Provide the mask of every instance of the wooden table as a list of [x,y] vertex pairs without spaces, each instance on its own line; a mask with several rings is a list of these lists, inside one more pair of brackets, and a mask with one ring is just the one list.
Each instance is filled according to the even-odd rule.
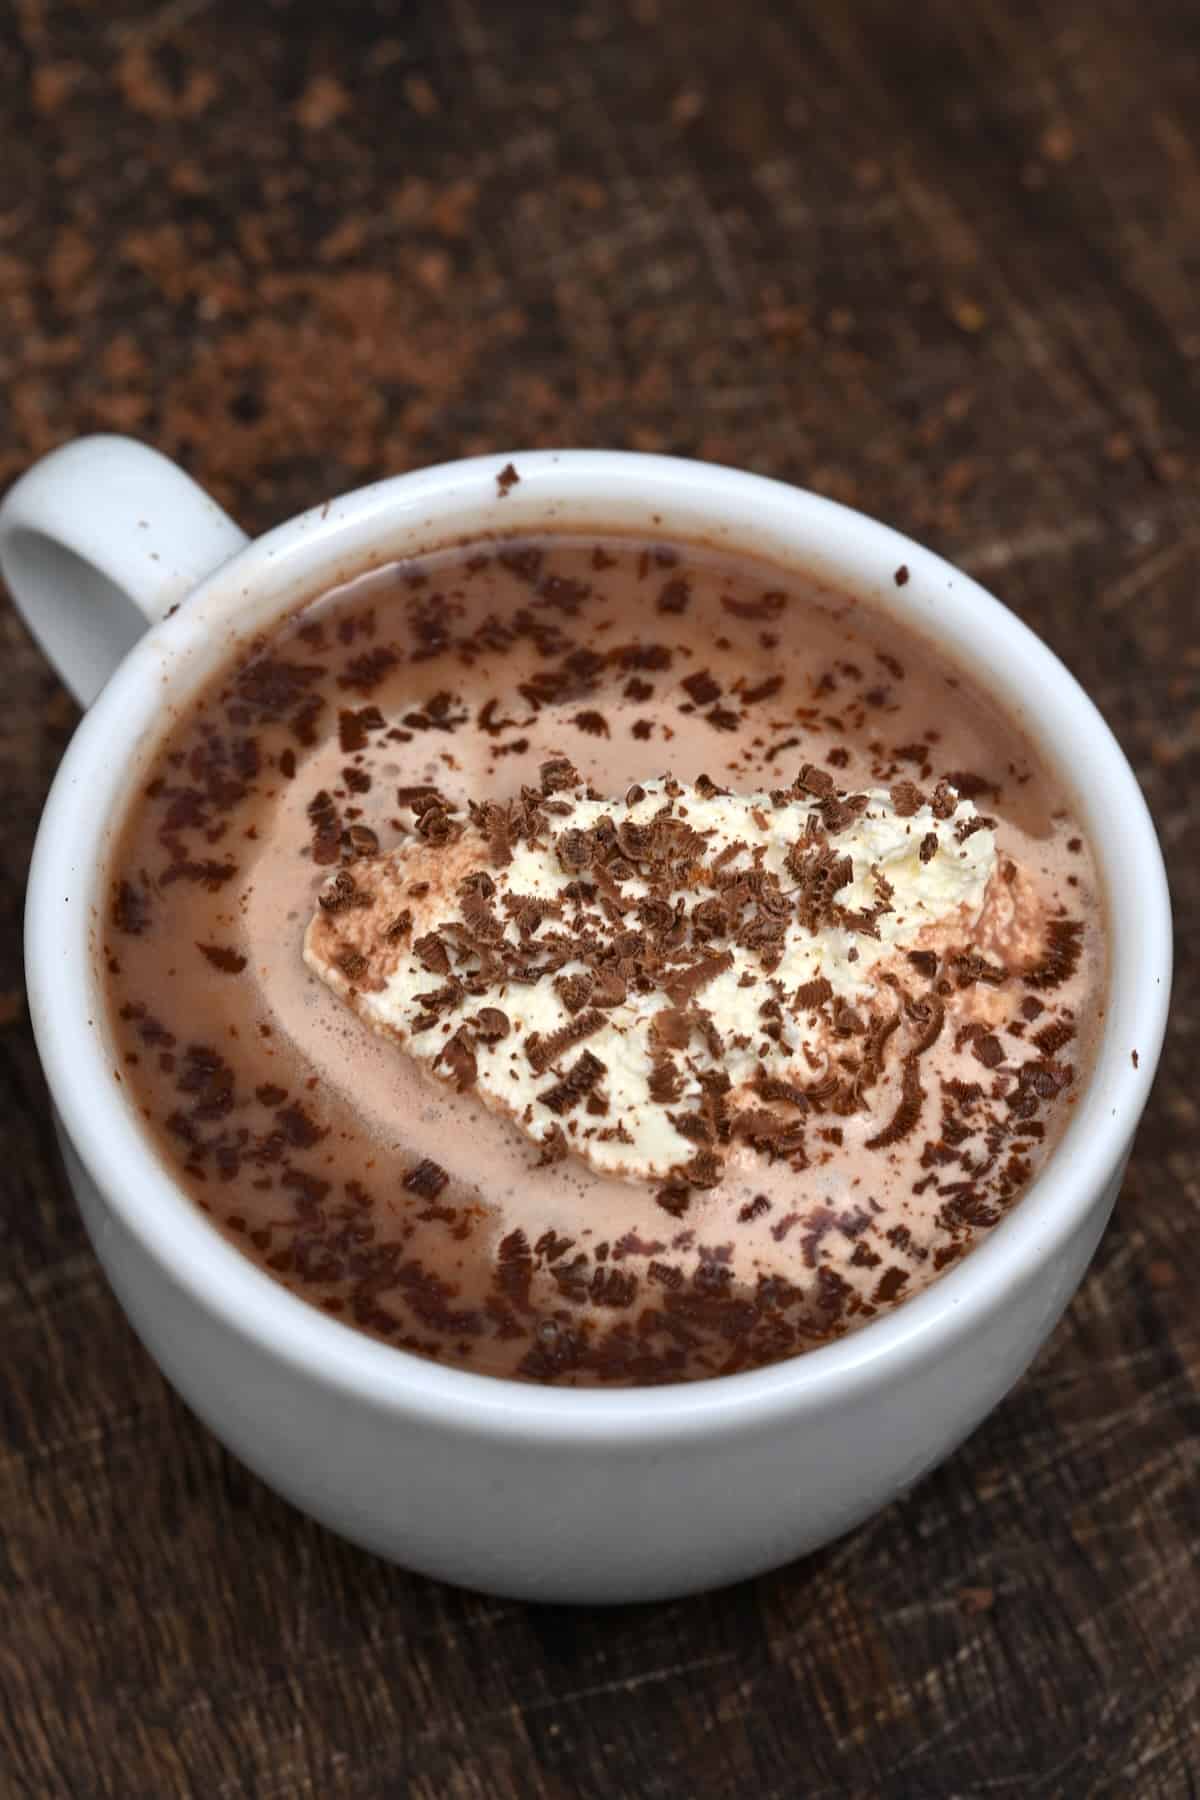
[[0,1418],[0,1792],[5,1796],[700,1796],[1185,1796],[1200,1784],[1200,1348],[1196,1066],[1198,637],[1200,297],[1200,10],[1182,0],[804,5],[637,0],[217,5],[211,0],[16,1],[0,15],[0,479],[77,432],[128,429],[182,459],[251,530],[346,485],[463,453],[539,443],[627,445],[716,458],[805,483],[896,522],[994,586],[1065,657],[1111,720],[1144,783],[1172,863],[1181,952],[1173,1035],[1114,1222],[1082,1292],[1031,1375],[948,1466],[847,1541],[754,1584],[681,1604],[612,1612],[529,1609],[442,1588],[356,1553],[297,1515],[233,1462],[173,1397],[130,1333],[100,1275],[60,1172],[22,996],[19,906],[35,822],[76,713],[8,608],[0,616],[0,782],[7,800],[0,942]]

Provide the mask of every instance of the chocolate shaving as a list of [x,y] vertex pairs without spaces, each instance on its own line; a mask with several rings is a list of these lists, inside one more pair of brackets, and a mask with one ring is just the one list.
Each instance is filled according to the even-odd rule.
[[473,1017],[472,1024],[479,1039],[484,1043],[491,1044],[505,1039],[511,1030],[509,1018],[503,1010],[492,1006],[485,1006]]
[[539,775],[542,795],[548,797],[557,792],[575,789],[583,785],[582,778],[570,759],[564,756],[549,758],[540,766]]
[[606,1071],[604,1063],[589,1051],[585,1050],[565,1076],[551,1087],[537,1095],[538,1100],[552,1111],[561,1115],[571,1110],[591,1090]]
[[797,1119],[785,1119],[765,1109],[754,1109],[750,1115],[743,1113],[735,1123],[740,1124],[752,1145],[771,1162],[787,1159],[797,1171],[807,1167],[804,1123]]
[[665,1105],[678,1099],[682,1090],[682,1080],[678,1067],[671,1058],[661,1054],[653,1062],[648,1082],[650,1097],[654,1102]]
[[1053,919],[1047,926],[1046,940],[1040,961],[1023,971],[1023,978],[1027,985],[1039,991],[1049,991],[1063,984],[1076,973],[1082,952],[1083,926],[1081,922],[1068,919]]
[[684,1138],[702,1145],[710,1145],[712,1140],[712,1128],[702,1113],[668,1113],[668,1117],[675,1130]]
[[815,934],[834,920],[835,894],[853,880],[853,863],[850,856],[840,855],[826,843],[813,845],[809,839],[801,839],[790,847],[785,858],[785,867],[797,886],[796,903],[797,916],[804,929]]
[[614,970],[602,968],[596,971],[591,997],[592,1004],[598,1008],[608,1009],[622,1004],[627,996],[627,985],[624,979]]
[[494,802],[486,802],[481,805],[472,807],[472,819],[487,842],[490,859],[494,867],[506,867],[512,862],[512,830],[509,812],[506,807]]
[[535,545],[520,545],[501,550],[497,554],[497,560],[520,579],[532,586],[536,584],[544,561],[544,551]]
[[338,715],[339,741],[343,753],[350,755],[365,748],[368,743],[368,735],[359,712],[352,710],[341,710]]
[[555,847],[560,866],[564,872],[572,875],[580,873],[591,866],[597,846],[594,834],[590,831],[572,828],[558,834]]
[[958,797],[946,779],[942,779],[937,782],[930,804],[934,817],[941,821],[949,819],[957,809]]
[[720,787],[705,773],[701,773],[696,778],[694,785],[698,794],[705,799],[721,798],[730,796],[731,790]]
[[722,608],[738,618],[754,621],[776,620],[787,606],[787,594],[778,590],[769,590],[752,600],[745,600],[727,595],[722,596],[720,602]]
[[660,591],[657,602],[657,611],[666,614],[681,614],[687,610],[691,596],[690,584],[685,577],[675,577],[667,582]]
[[833,1029],[838,1036],[861,1035],[867,1030],[858,1012],[845,999],[839,999],[835,1005],[833,1015]]
[[811,763],[804,763],[792,785],[791,794],[794,799],[799,799],[806,795],[814,796],[820,799],[833,799],[836,795],[836,784],[833,777],[826,771]]
[[685,969],[673,971],[659,983],[675,1007],[684,1007],[706,986],[733,965],[733,953],[725,952],[715,957],[706,957]]
[[1006,1097],[1006,1104],[1020,1116],[1025,1109],[1025,1101],[1051,1100],[1074,1080],[1074,1072],[1071,1067],[1040,1060],[1023,1063],[1018,1070],[1016,1089]]
[[359,891],[356,881],[349,871],[342,868],[328,881],[318,897],[318,903],[322,910],[329,914],[335,914],[359,906],[370,907],[373,903],[370,895]]
[[912,817],[925,803],[925,797],[921,791],[913,782],[906,780],[891,785],[890,794],[892,804],[899,817]]
[[[353,824],[342,833],[342,848],[354,858],[365,859],[376,856],[379,851],[379,840],[374,830],[361,824]],[[368,899],[367,904],[372,904]]]
[[436,844],[445,844],[460,833],[461,826],[453,820],[443,804],[436,799],[422,804],[415,823],[416,831],[425,841]]
[[400,660],[397,651],[387,646],[376,646],[370,650],[349,660],[338,680],[338,686],[345,690],[354,690],[367,697]]
[[503,939],[504,928],[502,922],[496,918],[491,903],[496,888],[485,871],[479,870],[465,876],[459,885],[459,906],[464,923],[474,937],[473,949],[479,954],[485,946],[499,943]]
[[609,724],[603,713],[595,709],[586,709],[575,715],[571,722],[577,729],[589,735],[607,738],[610,734]]
[[[976,800],[983,796],[998,793],[998,787],[995,782],[969,771],[949,771],[944,779],[956,792],[960,799]],[[939,782],[939,788],[943,785]]]
[[589,1001],[596,980],[590,969],[585,971],[567,976],[561,975],[555,978],[554,987],[568,1013],[573,1014],[578,1013]]
[[461,1026],[444,1044],[434,1059],[435,1063],[444,1062],[459,1092],[464,1092],[474,1086],[477,1079],[477,1063],[467,1030]]
[[431,1200],[436,1199],[449,1182],[449,1176],[446,1170],[434,1160],[425,1158],[414,1167],[404,1178],[402,1186],[422,1199]]
[[693,934],[697,941],[704,942],[727,935],[730,929],[730,915],[720,899],[711,898],[700,902],[693,909],[690,920]]
[[701,1008],[696,1008],[689,1016],[692,1023],[700,1032],[703,1037],[710,1056],[714,1061],[720,1061],[725,1051],[724,1041],[709,1012]]
[[563,1053],[602,1029],[606,1022],[602,1013],[592,1007],[546,1037],[536,1032],[530,1033],[525,1044],[526,1058],[535,1074],[542,1074],[557,1061]]
[[560,1124],[552,1121],[540,1140],[540,1152],[536,1166],[541,1167],[551,1166],[567,1159],[569,1148],[565,1134]]
[[323,670],[321,664],[291,662],[283,659],[263,657],[242,669],[235,681],[236,698],[246,706],[264,723],[281,720],[305,698],[309,688],[322,678]]
[[972,836],[979,831],[985,829],[994,829],[996,824],[995,819],[979,814],[972,818],[961,819],[955,824],[954,833],[956,842],[961,846]]
[[512,717],[496,717],[500,703],[497,698],[491,697],[479,709],[476,719],[477,727],[486,734],[493,737],[501,735],[505,730],[517,727],[522,722]]
[[941,1033],[945,1020],[945,1008],[941,1000],[930,994],[925,997],[907,1002],[905,1010],[908,1018],[918,1029],[918,1034],[910,1048],[910,1055],[916,1057],[923,1055],[937,1040]]
[[764,1100],[771,1102],[781,1102],[793,1106],[803,1113],[808,1111],[810,1095],[795,1083],[780,1078],[758,1073],[752,1083],[755,1093]]
[[247,957],[227,947],[197,943],[197,947],[209,963],[218,971],[233,975],[240,974],[246,967]]
[[949,957],[949,964],[958,988],[962,990],[980,981],[993,986],[1001,985],[1008,977],[1008,971],[1001,966],[988,963],[986,959],[974,952],[958,952]]
[[1034,1034],[1031,1041],[1046,1057],[1052,1057],[1075,1037],[1074,1027],[1062,1019],[1052,1022],[1041,1028]]
[[793,1004],[797,1010],[813,1010],[833,997],[833,988],[828,978],[822,976],[809,981],[799,986],[795,992]]
[[892,1118],[882,1131],[865,1140],[865,1147],[869,1149],[887,1148],[902,1141],[912,1133],[919,1121],[925,1093],[920,1081],[918,1060],[915,1053],[911,1053],[904,1059],[900,1102]]
[[[523,938],[532,938],[540,925],[548,918],[560,918],[563,908],[558,900],[536,895],[530,895],[521,899],[516,912],[516,928]],[[474,895],[475,900],[486,909],[486,904],[479,895]],[[466,914],[466,901],[462,906],[462,913]],[[485,918],[492,918],[488,911],[484,911]]]
[[447,974],[450,969],[450,960],[445,944],[436,932],[431,931],[416,941],[412,947],[413,953],[425,969],[434,974]]
[[861,1092],[873,1085],[882,1071],[887,1044],[900,1024],[900,1013],[896,1012],[872,1023],[868,1030],[863,1056],[862,1068],[857,1082]]
[[708,670],[701,670],[693,673],[685,678],[680,684],[697,706],[705,706],[720,699],[723,691],[722,687],[712,676]]
[[312,857],[315,863],[322,865],[337,862],[340,851],[341,825],[338,812],[331,795],[323,788],[314,797],[307,807],[307,815],[313,827]]
[[743,705],[754,704],[773,697],[783,689],[784,679],[782,675],[776,674],[765,678],[756,684],[740,690],[739,697]]
[[718,1185],[723,1173],[723,1165],[720,1157],[712,1149],[706,1148],[698,1151],[694,1157],[677,1171],[679,1177],[693,1188],[710,1189]]
[[656,1203],[672,1217],[682,1217],[690,1206],[691,1189],[682,1181],[672,1180],[663,1185],[657,1192],[655,1196]]
[[848,829],[866,810],[869,803],[866,794],[849,794],[824,799],[818,802],[817,810],[826,829],[832,836]]
[[593,1305],[610,1307],[619,1310],[624,1310],[631,1306],[636,1296],[639,1284],[637,1276],[631,1271],[610,1267],[596,1267],[589,1285],[588,1296]]
[[136,887],[127,880],[122,880],[116,885],[111,910],[112,923],[117,930],[128,935],[137,936],[142,935],[150,924],[151,916],[150,896],[143,886]]

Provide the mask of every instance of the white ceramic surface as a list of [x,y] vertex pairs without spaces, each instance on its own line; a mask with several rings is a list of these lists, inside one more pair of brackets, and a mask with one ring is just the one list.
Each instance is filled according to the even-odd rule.
[[[539,1599],[613,1601],[676,1595],[770,1568],[847,1531],[936,1464],[972,1430],[1026,1368],[1076,1288],[1107,1219],[1160,1051],[1170,976],[1170,914],[1159,849],[1137,783],[1103,720],[1067,671],[1015,618],[964,575],[890,529],[806,492],[713,466],[622,453],[542,452],[473,459],[397,478],[323,504],[252,544],[198,488],[157,454],[126,439],[93,437],[68,446],[31,469],[0,506],[0,572],[52,660],[88,710],[65,756],[46,806],[31,867],[26,928],[28,995],[73,1189],[116,1293],[151,1354],[201,1418],[274,1488],[345,1536],[414,1569],[493,1592]],[[593,1392],[544,1389],[437,1366],[363,1337],[292,1296],[233,1249],[188,1202],[149,1148],[113,1075],[91,946],[111,828],[164,723],[236,644],[307,595],[374,565],[477,534],[568,525],[744,542],[807,568],[938,635],[1019,715],[1070,777],[1106,883],[1113,948],[1109,1009],[1097,1065],[1062,1144],[1022,1202],[976,1251],[915,1299],[846,1340],[762,1371],[671,1388]],[[503,499],[495,477],[511,459],[521,478]],[[153,626],[131,649],[141,615]]]

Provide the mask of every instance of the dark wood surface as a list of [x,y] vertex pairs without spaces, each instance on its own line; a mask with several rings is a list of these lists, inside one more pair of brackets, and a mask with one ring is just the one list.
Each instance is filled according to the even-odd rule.
[[787,477],[858,504],[931,543],[991,585],[1060,651],[1111,719],[1144,784],[1172,864],[1180,953],[1173,1033],[1113,1226],[1079,1297],[1030,1376],[948,1466],[847,1541],[763,1580],[689,1603],[609,1612],[531,1609],[446,1589],[371,1560],[302,1519],[232,1461],[174,1398],[133,1338],[99,1274],[57,1162],[22,994],[19,908],[37,815],[76,713],[6,605],[0,616],[0,784],[6,799],[0,940],[0,1795],[427,1796],[1193,1796],[1200,1785],[1200,1202],[1196,1124],[1200,479],[1200,9],[1177,0],[821,5],[755,0],[718,9],[686,0],[446,0],[446,4],[12,0],[0,13],[0,477],[83,430],[129,429],[181,458],[251,530],[360,480],[463,453],[543,443],[623,445],[711,457]]

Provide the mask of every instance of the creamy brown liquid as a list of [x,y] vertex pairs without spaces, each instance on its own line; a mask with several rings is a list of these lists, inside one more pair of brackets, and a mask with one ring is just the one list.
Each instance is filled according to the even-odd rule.
[[[165,739],[117,844],[104,955],[119,1074],[164,1161],[236,1245],[305,1299],[392,1344],[485,1373],[580,1384],[679,1381],[757,1365],[834,1338],[916,1293],[996,1223],[1047,1157],[1068,1115],[1102,1006],[1104,952],[1094,868],[1060,789],[1010,719],[962,673],[880,613],[772,564],[693,547],[559,537],[440,553],[322,596],[226,672]],[[722,1183],[670,1217],[647,1185],[604,1177],[572,1160],[546,1168],[511,1122],[427,1076],[394,1045],[378,1038],[304,968],[300,944],[322,882],[373,833],[385,851],[413,827],[403,789],[431,784],[456,803],[513,794],[560,752],[603,794],[665,771],[746,791],[785,784],[807,760],[829,769],[841,787],[950,777],[994,819],[1005,882],[989,897],[975,949],[1011,971],[1004,982],[944,983],[955,1050],[912,1131],[885,1152],[864,1147],[899,1104],[899,1070],[888,1070],[862,1113],[811,1120],[805,1170],[740,1152]]]

